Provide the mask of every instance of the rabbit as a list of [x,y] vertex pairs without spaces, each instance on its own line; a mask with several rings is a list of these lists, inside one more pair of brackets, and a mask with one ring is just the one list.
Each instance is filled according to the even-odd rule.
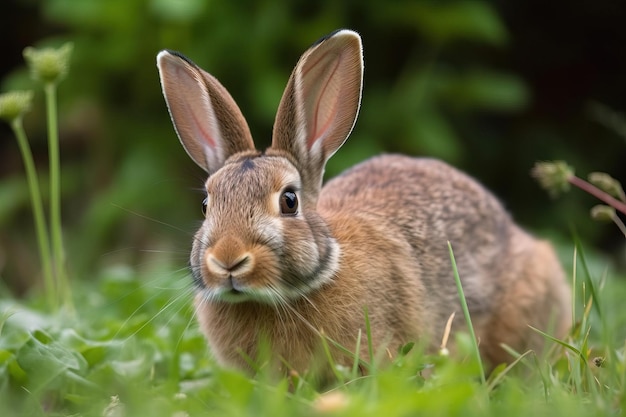
[[[492,367],[514,359],[501,347],[504,343],[519,352],[542,347],[542,338],[529,325],[564,336],[570,325],[570,296],[564,273],[551,245],[518,228],[500,202],[477,181],[440,160],[389,154],[379,155],[354,166],[322,186],[326,161],[341,147],[353,129],[360,106],[364,69],[361,38],[355,31],[341,29],[321,39],[304,52],[292,72],[278,108],[269,149],[256,151],[247,122],[228,91],[213,77],[178,52],[163,50],[156,57],[162,90],[177,135],[190,158],[208,174],[203,222],[194,239],[189,264],[196,289],[195,308],[198,321],[218,364],[253,371],[267,348],[270,365],[279,371],[304,373],[323,368],[326,358],[319,359],[326,344],[337,364],[350,365],[355,359],[351,352],[363,361],[369,358],[368,342],[385,357],[409,341],[423,341],[435,348],[452,313],[461,311],[447,244],[451,241],[483,361]],[[465,322],[458,313],[453,329],[464,329]]]

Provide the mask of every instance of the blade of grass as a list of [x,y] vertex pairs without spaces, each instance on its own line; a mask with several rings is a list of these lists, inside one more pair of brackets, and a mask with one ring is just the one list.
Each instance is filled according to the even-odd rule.
[[[325,355],[328,362],[336,379],[342,384],[344,383],[344,379],[342,374],[337,367],[330,350],[330,348],[326,337],[322,337],[321,340]],[[324,333],[322,330],[322,336]]]
[[359,365],[360,361],[359,360],[360,356],[361,344],[362,332],[360,328],[358,331],[356,346],[355,349],[355,354],[353,364],[351,371],[351,376],[354,380],[355,379],[359,376]]
[[257,374],[261,373],[261,367],[258,365],[256,361],[251,358],[243,349],[239,348],[237,348],[237,354],[239,354],[249,367]]
[[549,381],[550,381],[544,372],[541,368],[539,361],[539,359],[535,353],[533,356],[535,364],[536,367],[542,381],[543,387],[544,400],[547,402],[549,399]]
[[584,363],[586,360],[584,354],[578,349],[572,345],[567,343],[532,326],[528,325],[529,328],[543,336],[543,337],[556,343],[575,353]]
[[582,351],[570,344],[546,333],[530,325],[527,326],[532,329],[532,330],[540,334],[544,337],[560,345],[573,352],[578,356],[579,356],[581,360],[585,361],[586,359]]
[[489,382],[489,384],[487,387],[487,392],[492,392],[506,375],[509,372],[520,362],[526,357],[534,353],[531,349],[518,356],[514,361],[509,364]]
[[592,279],[592,275],[588,266],[584,252],[582,247],[582,243],[577,233],[574,230],[574,242],[577,249],[583,270],[585,274],[585,281],[589,287],[589,289],[593,301],[594,307],[599,316],[602,322],[603,315],[600,304],[598,298],[594,283]]
[[375,362],[373,344],[371,329],[371,325],[367,306],[365,306],[364,309],[365,320],[366,328],[366,332],[368,345],[369,363],[369,367],[370,367],[369,371],[373,373],[375,366]]
[[451,243],[448,240],[448,245],[451,263],[452,265],[454,277],[459,295],[460,300],[465,319],[466,321],[472,342],[476,358],[479,368],[481,381],[484,386],[486,382],[486,379],[481,357],[477,341],[466,300],[464,294],[453,251]]

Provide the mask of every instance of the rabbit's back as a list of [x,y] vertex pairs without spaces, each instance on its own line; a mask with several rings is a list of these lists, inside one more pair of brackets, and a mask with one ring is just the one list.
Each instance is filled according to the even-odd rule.
[[[567,311],[567,287],[559,264],[550,245],[537,240],[515,225],[501,203],[478,182],[456,169],[438,160],[394,155],[383,155],[361,163],[328,182],[322,191],[318,205],[319,212],[338,231],[344,226],[332,220],[351,218],[355,224],[377,225],[379,236],[372,236],[368,248],[361,248],[362,254],[373,253],[381,241],[397,241],[406,265],[410,265],[411,276],[403,277],[403,282],[387,285],[388,291],[401,292],[414,285],[421,287],[420,298],[412,301],[422,306],[418,314],[425,317],[421,322],[429,334],[440,335],[449,316],[460,312],[447,241],[451,243],[475,329],[483,341],[482,350],[493,364],[507,359],[499,346],[502,341],[524,350],[530,338],[528,323],[544,329],[555,306]],[[382,290],[369,293],[367,302],[374,305],[387,297]],[[557,322],[561,331],[565,328],[566,317],[558,317]],[[457,318],[456,325],[461,325],[463,321]],[[347,264],[355,260],[344,259]]]
[[[463,173],[439,160],[427,158],[414,158],[397,155],[384,155],[369,160],[352,168],[329,182],[323,189],[317,208],[323,216],[332,219],[340,213],[348,212],[351,216],[383,225],[387,236],[408,242],[412,252],[412,259],[428,272],[422,279],[427,287],[436,289],[441,278],[450,276],[450,259],[447,242],[452,244],[460,270],[470,279],[481,280],[475,284],[482,287],[481,299],[489,295],[491,283],[485,273],[498,274],[505,265],[501,259],[508,250],[512,233],[516,227],[498,200],[479,183]],[[456,289],[445,282],[446,292],[455,293]]]

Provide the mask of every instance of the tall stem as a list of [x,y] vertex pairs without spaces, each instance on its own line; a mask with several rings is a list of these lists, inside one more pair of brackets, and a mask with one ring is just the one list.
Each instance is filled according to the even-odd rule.
[[620,201],[613,197],[607,193],[588,182],[572,174],[568,179],[569,183],[579,188],[595,197],[619,211],[624,214],[626,214],[626,203]]
[[60,182],[60,168],[59,145],[56,98],[56,83],[50,82],[45,85],[48,134],[49,157],[50,177],[50,223],[52,250],[55,262],[55,273],[61,299],[64,304],[71,308],[71,293],[65,267],[65,256],[62,232]]
[[52,267],[49,236],[44,215],[42,199],[32,153],[23,126],[21,116],[12,121],[11,126],[17,139],[25,168],[26,177],[29,189],[32,208],[40,256],[44,278],[44,288],[49,305],[54,310],[57,306],[58,300]]

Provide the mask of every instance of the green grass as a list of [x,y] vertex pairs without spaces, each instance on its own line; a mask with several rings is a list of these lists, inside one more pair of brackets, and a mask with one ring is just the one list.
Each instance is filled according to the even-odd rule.
[[183,416],[187,415],[252,416],[296,416],[325,415],[360,416],[456,415],[463,416],[559,416],[622,415],[626,402],[625,316],[620,307],[626,288],[615,276],[603,281],[592,276],[596,265],[582,266],[579,253],[576,287],[578,323],[568,340],[553,340],[547,335],[551,349],[546,356],[524,351],[510,367],[497,369],[484,383],[481,379],[479,362],[474,355],[475,347],[468,333],[453,335],[459,348],[457,356],[427,356],[409,343],[391,366],[386,368],[373,367],[370,375],[356,378],[353,370],[337,369],[341,382],[324,390],[315,389],[305,378],[294,377],[276,380],[262,374],[253,377],[217,366],[207,351],[205,340],[198,330],[191,305],[192,286],[185,272],[167,264],[140,273],[122,268],[105,271],[90,282],[74,288],[75,313],[60,311],[52,315],[47,313],[45,300],[34,295],[19,303],[4,294],[0,303],[0,416],[84,415],[89,416]]

